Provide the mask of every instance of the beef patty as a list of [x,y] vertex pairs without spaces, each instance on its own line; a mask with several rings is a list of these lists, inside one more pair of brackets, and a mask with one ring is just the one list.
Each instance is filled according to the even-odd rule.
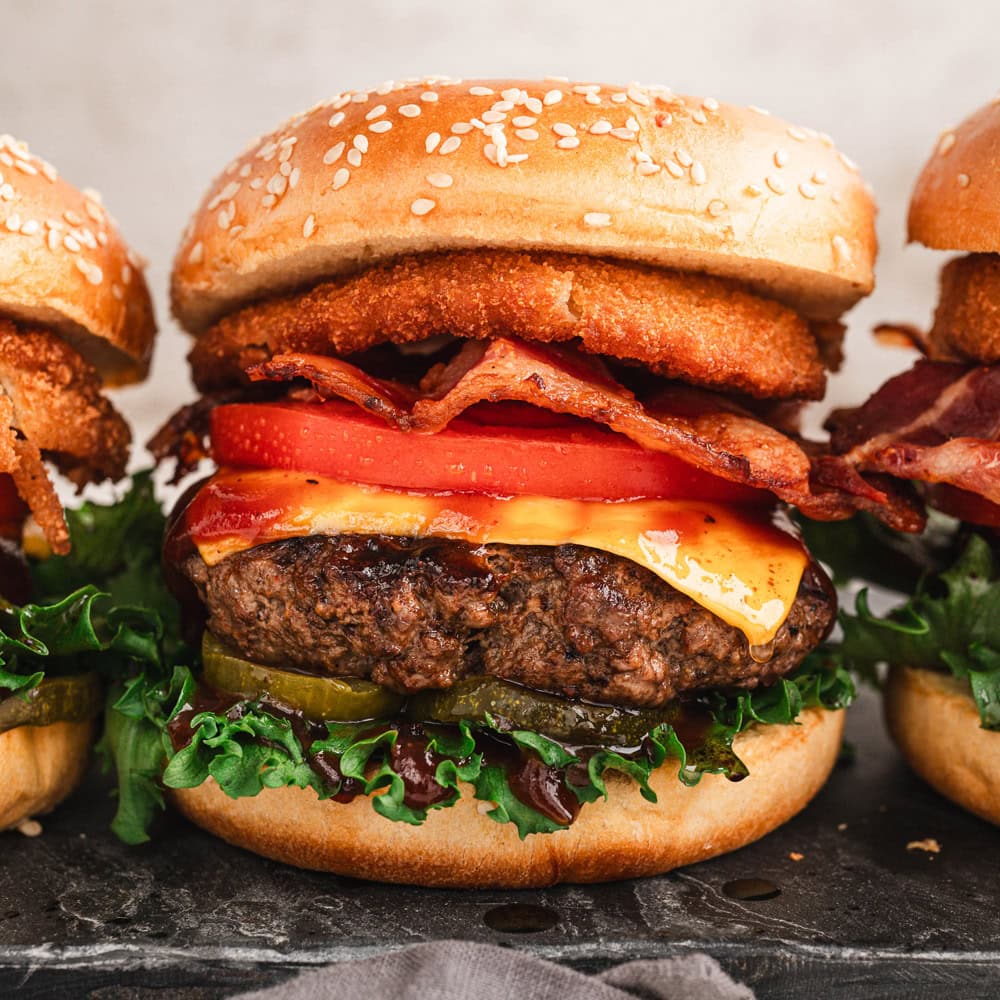
[[658,706],[689,692],[715,688],[752,688],[788,673],[829,633],[837,608],[832,586],[815,562],[807,568],[791,613],[776,636],[770,658],[754,660],[745,636],[644,568],[622,558],[586,547],[480,546],[444,540],[355,535],[303,537],[265,544],[231,556],[210,568],[194,553],[178,569],[193,582],[208,612],[208,629],[256,661],[320,675],[368,678],[402,693],[449,686],[464,675],[484,673],[564,696],[629,706]]

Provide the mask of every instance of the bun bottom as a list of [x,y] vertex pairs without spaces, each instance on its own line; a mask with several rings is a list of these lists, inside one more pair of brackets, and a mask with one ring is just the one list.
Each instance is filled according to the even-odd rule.
[[585,805],[574,824],[566,830],[519,839],[513,825],[496,823],[479,810],[486,807],[467,792],[453,808],[431,812],[424,826],[416,827],[382,818],[362,796],[346,804],[319,800],[311,789],[267,789],[254,798],[229,799],[211,779],[197,788],[170,791],[170,798],[189,819],[230,843],[295,866],[377,881],[440,887],[481,888],[530,888],[565,882],[596,882],[654,875],[740,848],[775,829],[800,811],[822,787],[834,765],[841,745],[844,713],[811,708],[801,715],[801,725],[757,726],[738,737],[735,746],[751,773],[743,782],[731,782],[719,775],[706,775],[694,789],[677,780],[677,765],[663,765],[650,780],[659,800],[654,804],[643,799],[634,783],[611,772],[606,779],[610,799]]
[[89,760],[90,748],[94,733],[94,721],[62,722],[46,726],[21,726],[0,734],[0,831],[15,827],[26,819],[49,812],[72,792],[80,782]]
[[1000,825],[1000,733],[981,729],[979,714],[967,684],[948,674],[896,665],[891,669],[885,692],[885,716],[890,733],[910,767],[938,792],[987,821]]

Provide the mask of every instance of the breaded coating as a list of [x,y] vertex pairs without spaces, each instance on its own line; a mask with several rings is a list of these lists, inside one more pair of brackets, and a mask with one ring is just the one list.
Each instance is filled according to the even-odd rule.
[[932,360],[977,362],[983,364],[993,364],[1000,361],[1000,254],[973,254],[953,259],[941,270],[940,295],[932,330],[927,338],[927,353]]
[[131,436],[126,422],[101,392],[101,379],[94,367],[55,334],[45,330],[22,327],[0,319],[0,425],[4,432],[0,447],[0,472],[10,473],[54,549],[63,552],[68,539],[60,505],[41,461],[47,458],[77,485],[122,477],[125,472]]
[[404,257],[348,277],[325,282],[307,291],[264,301],[226,317],[200,337],[190,355],[195,383],[204,392],[241,382],[245,369],[274,355],[292,352],[346,356],[382,343],[412,344],[444,333],[476,340],[511,336],[550,344],[578,339],[585,351],[640,363],[663,377],[760,398],[822,398],[826,379],[817,341],[806,320],[776,302],[753,295],[731,280],[576,255],[475,250]]

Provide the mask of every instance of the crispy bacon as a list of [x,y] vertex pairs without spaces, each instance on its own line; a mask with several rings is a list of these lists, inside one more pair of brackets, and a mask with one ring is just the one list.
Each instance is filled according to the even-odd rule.
[[875,509],[884,520],[904,530],[919,530],[923,523],[919,507],[895,490],[877,487],[833,458],[828,471],[819,477],[804,444],[766,424],[736,404],[712,393],[683,385],[672,385],[644,404],[613,378],[602,361],[564,346],[531,344],[511,339],[467,343],[450,364],[434,367],[421,382],[419,399],[411,396],[400,385],[371,378],[346,361],[313,355],[285,354],[248,369],[252,380],[308,379],[319,398],[346,398],[383,417],[392,427],[430,434],[445,428],[459,414],[479,402],[519,401],[602,423],[649,449],[671,452],[698,468],[728,480],[771,491],[781,499],[800,508],[808,516],[824,520],[845,518],[859,508]]
[[929,483],[945,483],[995,502],[1000,502],[1000,366],[967,367],[962,365],[921,360],[910,370],[888,381],[862,407],[834,412],[828,422],[834,451],[859,470]]

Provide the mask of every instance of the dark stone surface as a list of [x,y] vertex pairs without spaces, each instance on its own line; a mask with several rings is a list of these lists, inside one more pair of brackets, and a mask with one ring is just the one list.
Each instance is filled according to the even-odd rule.
[[[167,819],[155,844],[128,850],[105,831],[112,810],[98,775],[46,823],[42,838],[0,835],[0,996],[121,998],[170,997],[207,1000],[283,979],[302,966],[365,957],[378,950],[439,938],[464,938],[501,943],[588,970],[627,960],[707,950],[764,998],[823,997],[994,997],[1000,994],[1000,831],[953,808],[906,772],[882,731],[876,697],[867,693],[851,713],[847,726],[857,761],[838,766],[828,786],[805,813],[768,838],[734,854],[650,880],[524,892],[450,892],[378,885],[289,869],[230,848],[175,817]],[[773,898],[745,902],[726,895],[722,887],[736,879],[765,879],[781,889]],[[939,855],[906,850],[907,842],[932,837],[941,843]]]

